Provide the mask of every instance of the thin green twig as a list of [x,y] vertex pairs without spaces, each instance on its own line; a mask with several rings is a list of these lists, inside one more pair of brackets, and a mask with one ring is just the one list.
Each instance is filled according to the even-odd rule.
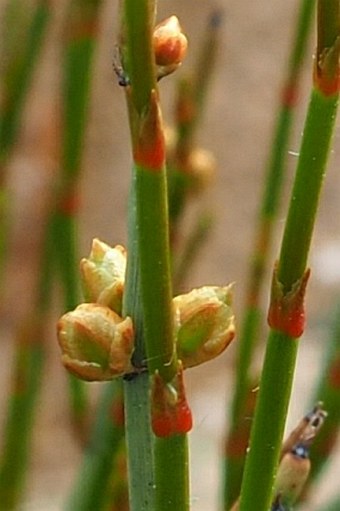
[[71,511],[101,511],[105,509],[110,499],[109,484],[111,480],[112,472],[114,468],[117,470],[117,455],[121,447],[124,436],[124,426],[122,385],[120,381],[116,380],[105,385],[100,402],[96,411],[96,417],[90,441],[86,448],[81,468],[77,478],[77,481],[67,502],[65,509]]
[[[68,9],[64,32],[63,59],[63,73],[62,136],[61,171],[57,190],[56,207],[52,214],[50,222],[55,242],[56,260],[59,271],[64,293],[64,305],[66,310],[72,309],[79,303],[79,290],[77,264],[78,258],[77,252],[76,235],[78,197],[77,191],[81,168],[85,132],[88,109],[91,80],[91,72],[96,41],[98,21],[101,4],[101,0],[71,0]],[[85,388],[82,382],[69,375],[70,391],[70,402],[74,423],[81,438],[84,439],[86,432],[85,428],[86,400]]]
[[7,6],[9,19],[5,16],[4,24],[6,28],[3,33],[3,50],[7,53],[2,55],[1,73],[2,77],[2,95],[0,105],[0,275],[2,270],[7,249],[8,219],[9,200],[7,196],[6,183],[6,168],[8,160],[15,143],[18,133],[25,101],[32,79],[43,43],[51,12],[50,0],[38,0],[33,12],[29,18],[28,26],[21,27],[22,23],[19,23],[21,29],[20,36],[20,48],[18,44],[18,39],[13,37],[14,27],[13,25],[22,14],[26,15],[27,8],[17,2],[9,2]]
[[[265,186],[258,216],[254,247],[251,257],[245,301],[245,310],[243,319],[240,329],[240,336],[237,346],[237,353],[235,369],[235,383],[231,409],[230,428],[227,435],[224,487],[224,509],[228,510],[239,493],[250,426],[245,407],[252,377],[249,373],[252,359],[256,344],[261,315],[261,309],[260,300],[272,242],[274,227],[278,212],[281,192],[285,176],[288,148],[297,102],[300,77],[315,6],[315,0],[302,0],[300,4],[288,67],[280,98],[280,109],[278,114],[266,172]],[[239,431],[243,431],[241,439]],[[234,448],[236,442],[239,448]]]
[[210,15],[197,60],[193,73],[181,79],[178,86],[176,105],[176,140],[174,149],[167,162],[168,172],[169,202],[169,213],[171,228],[171,238],[175,237],[177,226],[186,204],[192,187],[192,179],[190,175],[190,156],[196,144],[197,131],[206,106],[209,88],[215,67],[220,40],[220,29],[222,22],[222,10],[216,9]]
[[[179,377],[172,325],[172,294],[170,269],[168,224],[164,137],[161,122],[152,42],[155,2],[147,0],[141,0],[138,4],[132,0],[124,0],[124,45],[122,52],[124,59],[124,67],[131,82],[127,92],[134,159],[133,180],[135,187],[138,261],[143,318],[143,335],[149,373],[152,380],[156,379],[164,390]],[[168,434],[165,438],[156,437],[154,441],[155,499],[155,510],[188,510],[188,477],[183,477],[187,469],[187,442],[185,433]],[[133,438],[136,434],[135,427],[129,428],[130,401],[131,395],[126,392],[127,431],[130,465],[133,472],[130,476],[135,477],[140,474],[143,480],[144,465],[137,463],[138,455],[132,451]],[[153,503],[136,502],[135,493],[141,490],[130,484],[130,499],[131,511],[152,508]],[[133,385],[141,385],[146,377],[142,375],[136,375]],[[150,408],[144,399],[142,412],[145,416],[145,408]]]
[[240,499],[240,511],[248,511],[256,501],[257,511],[268,511],[271,503],[273,484],[279,456],[284,426],[291,390],[298,344],[297,339],[303,332],[303,297],[307,280],[306,266],[321,189],[326,167],[338,104],[339,72],[339,41],[340,31],[339,16],[340,6],[338,0],[318,0],[318,43],[313,87],[306,121],[292,194],[277,269],[274,274],[271,303],[269,313],[270,331],[251,436],[249,453],[247,455]]
[[44,340],[45,336],[44,328],[51,295],[51,288],[53,277],[53,248],[48,230],[46,233],[43,246],[37,288],[36,303],[33,304],[33,312],[19,326],[16,334],[15,355],[12,377],[12,385],[9,397],[8,409],[4,433],[4,449],[1,455],[0,472],[0,498],[1,506],[8,511],[15,510],[20,502],[26,481],[26,474],[29,461],[32,433],[36,412],[36,406],[41,387],[44,366],[46,357]]

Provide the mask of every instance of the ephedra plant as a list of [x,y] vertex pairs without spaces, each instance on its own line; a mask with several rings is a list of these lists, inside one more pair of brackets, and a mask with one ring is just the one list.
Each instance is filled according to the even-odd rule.
[[[78,477],[64,507],[69,511],[106,510],[135,511],[187,511],[193,507],[190,492],[190,468],[188,436],[195,425],[185,384],[185,372],[222,354],[233,340],[239,344],[230,426],[226,435],[225,494],[221,509],[247,511],[287,511],[297,508],[308,495],[309,487],[324,463],[326,447],[335,443],[339,417],[339,328],[337,323],[327,363],[310,409],[284,441],[283,436],[300,339],[305,329],[305,295],[310,274],[308,259],[336,118],[340,81],[340,0],[317,0],[316,5],[316,47],[311,92],[280,249],[272,273],[264,362],[260,377],[252,374],[250,364],[259,338],[260,292],[269,263],[269,251],[277,214],[300,71],[313,18],[313,0],[302,0],[268,171],[260,214],[242,334],[238,340],[232,301],[234,284],[206,285],[178,295],[184,276],[211,226],[210,217],[203,210],[179,255],[177,250],[182,217],[194,191],[202,192],[214,165],[212,157],[197,145],[196,130],[206,103],[208,84],[214,66],[222,13],[218,10],[212,14],[195,73],[179,83],[176,110],[176,131],[170,142],[163,120],[160,92],[161,82],[179,69],[190,46],[175,14],[158,23],[156,0],[121,0],[119,7],[119,31],[114,67],[125,103],[129,125],[132,168],[128,205],[127,246],[111,246],[95,238],[89,258],[82,258],[79,269],[84,301],[77,306],[78,282],[74,270],[76,250],[75,207],[90,77],[90,66],[100,2],[70,2],[69,31],[64,43],[64,82],[61,165],[56,197],[47,220],[45,256],[37,308],[45,311],[51,297],[51,282],[54,270],[63,284],[65,307],[71,309],[59,319],[57,329],[62,363],[72,375],[70,393],[75,434],[86,445]],[[18,451],[16,413],[8,422],[8,443],[3,460],[1,493],[7,498],[6,510],[16,509],[23,480],[17,480],[12,493],[7,491],[20,469],[10,461],[28,457],[29,436],[24,436],[24,448]],[[92,430],[88,433],[84,418],[88,409],[84,387],[78,380],[105,382],[92,423]],[[38,384],[29,402],[25,417],[32,418]],[[245,416],[253,415],[251,433],[243,427]],[[331,503],[328,510],[336,509],[337,503]],[[38,359],[41,372],[43,357]]]

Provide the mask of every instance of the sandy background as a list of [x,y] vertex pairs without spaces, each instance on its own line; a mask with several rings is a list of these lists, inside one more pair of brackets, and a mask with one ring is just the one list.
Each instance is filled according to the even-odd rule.
[[[209,104],[199,137],[203,145],[214,152],[220,166],[215,184],[204,200],[209,207],[213,206],[217,221],[200,261],[192,270],[187,288],[208,284],[236,283],[235,305],[240,319],[247,261],[252,240],[252,232],[279,91],[298,1],[294,0],[255,0],[246,3],[231,0],[218,2],[226,9],[218,71],[212,81]],[[63,1],[56,6],[41,60],[28,101],[18,147],[10,164],[9,185],[12,191],[13,223],[10,252],[1,318],[0,410],[4,410],[12,358],[11,337],[16,323],[30,304],[33,295],[39,240],[43,226],[40,219],[45,207],[46,189],[56,168],[50,151],[55,150],[53,127],[60,76],[59,48]],[[93,90],[84,160],[80,222],[81,256],[88,254],[92,237],[97,236],[110,243],[123,243],[126,239],[125,216],[130,164],[127,123],[123,93],[116,84],[111,65],[116,34],[116,1],[105,1],[102,14],[100,37],[93,74]],[[340,280],[340,224],[339,133],[337,129],[334,152],[324,190],[311,258],[313,272],[308,295],[309,327],[302,341],[289,424],[293,424],[305,411],[321,358],[328,325],[328,315],[337,294]],[[80,460],[80,453],[68,428],[64,371],[59,365],[53,327],[60,310],[57,300],[51,315],[51,337],[47,370],[40,399],[34,438],[31,475],[22,511],[60,511]],[[225,415],[225,402],[230,398],[233,352],[233,348],[219,360],[186,375],[196,425],[192,435],[192,511],[213,511],[217,509],[221,444]],[[159,18],[177,13],[190,40],[190,54],[181,71],[189,70],[210,9],[217,3],[205,0],[159,0]],[[311,43],[304,74],[298,122],[290,148],[293,153],[297,151],[310,83],[313,44]],[[169,79],[160,85],[166,120],[171,120],[170,106],[174,91],[174,79]],[[329,496],[338,477],[336,468],[327,479],[327,487],[317,495],[316,502]],[[296,156],[290,154],[289,165],[293,171]],[[284,221],[284,211],[279,220],[280,228]],[[277,244],[281,238],[278,229]]]

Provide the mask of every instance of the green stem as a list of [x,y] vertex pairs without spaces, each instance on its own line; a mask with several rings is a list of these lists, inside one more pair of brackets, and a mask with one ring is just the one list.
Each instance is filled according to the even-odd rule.
[[118,453],[121,447],[124,436],[122,389],[120,380],[105,384],[97,411],[93,430],[89,444],[86,449],[80,471],[78,475],[77,481],[67,502],[65,509],[71,511],[100,511],[105,510],[109,495],[109,484]]
[[[176,150],[180,160],[186,157],[193,146],[199,122],[202,117],[207,100],[207,96],[216,65],[217,54],[220,41],[220,30],[222,22],[222,14],[221,10],[214,10],[209,17],[205,35],[204,35],[192,78],[183,79],[179,86],[179,99],[177,124],[178,136],[177,146]],[[181,116],[181,100],[192,102],[191,115]]]
[[294,183],[288,215],[282,243],[278,273],[278,279],[283,285],[285,291],[289,291],[292,287],[302,276],[305,270],[315,221],[321,188],[327,161],[338,103],[338,94],[326,97],[315,88],[312,93],[301,146],[297,170],[297,177]]
[[81,169],[81,162],[87,118],[92,72],[93,56],[96,44],[98,19],[100,14],[101,0],[71,0],[65,30],[65,37],[63,51],[63,126],[62,168],[66,188],[71,189],[72,185],[76,185],[76,180]]
[[[282,186],[285,176],[287,154],[297,100],[300,76],[315,6],[315,0],[301,0],[287,72],[280,100],[281,104],[278,115],[269,157],[264,189],[260,208],[254,247],[251,258],[246,297],[246,308],[242,322],[237,355],[236,359],[234,392],[231,411],[231,425],[228,434],[227,445],[231,442],[242,426],[245,421],[245,407],[251,379],[249,373],[257,338],[261,315],[260,299],[271,247],[274,228],[278,212]],[[247,438],[243,437],[243,448],[238,450],[236,455],[229,455],[227,450],[225,469],[224,492],[224,509],[228,510],[238,494],[241,482],[247,443]]]
[[156,487],[160,485],[161,491],[156,491],[156,509],[159,511],[173,511],[174,509],[184,511],[189,511],[189,465],[187,439],[187,435],[173,435],[168,438],[156,438],[155,444],[156,460],[161,465],[156,472]]
[[220,28],[222,20],[222,11],[214,10],[209,17],[208,24],[197,59],[193,74],[181,80],[178,87],[176,106],[176,121],[177,139],[173,157],[168,160],[169,214],[171,226],[171,236],[175,237],[178,223],[186,205],[192,184],[190,173],[187,169],[191,152],[195,146],[196,133],[206,105],[207,95],[215,67],[220,35]]
[[[240,501],[240,511],[248,511],[256,501],[257,511],[269,511],[272,489],[281,446],[282,437],[294,371],[297,348],[296,322],[301,320],[298,300],[303,298],[302,280],[305,272],[314,224],[334,126],[338,102],[338,92],[328,95],[322,89],[324,75],[316,77],[310,101],[301,147],[281,249],[277,272],[278,287],[274,293],[281,293],[278,303],[276,294],[272,296],[271,309],[276,307],[275,312],[279,317],[286,300],[291,300],[293,295],[295,303],[290,303],[291,309],[287,316],[272,322],[272,329],[269,336],[250,444],[250,448],[246,461]],[[319,23],[331,13],[337,23],[330,24],[329,29],[333,30],[331,47],[339,54],[337,46],[337,38],[339,34],[339,0],[319,1]],[[318,45],[318,52],[325,50]],[[340,70],[336,67],[337,76]],[[296,286],[301,286],[297,291]]]
[[250,510],[250,502],[257,501],[257,511],[268,511],[270,505],[271,493],[280,452],[282,438],[291,389],[298,343],[290,337],[277,331],[272,331],[269,335],[260,388],[250,443],[250,450],[246,459],[244,477],[241,490],[240,511]]
[[155,511],[155,494],[156,488],[154,478],[154,473],[153,452],[154,452],[150,422],[149,381],[149,377],[147,373],[143,373],[133,379],[134,380],[124,382],[124,393],[126,424],[127,453],[128,469],[129,493],[130,511]]
[[[136,224],[133,229],[137,236],[138,265],[140,278],[140,292],[143,320],[143,336],[149,373],[153,379],[157,372],[164,384],[170,383],[177,377],[178,369],[172,323],[172,296],[170,266],[164,139],[160,117],[152,41],[155,6],[153,1],[141,0],[137,3],[133,0],[124,0],[124,15],[125,31],[122,51],[124,58],[124,65],[130,81],[127,97],[128,101],[134,160],[134,176],[136,207]],[[179,511],[188,510],[188,477],[179,480],[176,472],[169,470],[168,465],[187,467],[187,443],[185,434],[177,435],[176,450],[173,450],[174,436],[170,434],[166,439],[157,439],[154,446],[155,494],[155,510],[162,511],[175,508]],[[139,487],[145,481],[139,479],[147,468],[137,452],[129,449],[129,478],[131,511],[139,511],[141,506],[136,497],[143,489]],[[135,420],[127,431],[128,446],[132,446],[133,439],[140,431],[140,427]],[[145,417],[150,414],[148,401],[143,400],[135,405]],[[141,374],[133,380],[135,387],[145,385],[145,375]],[[128,405],[126,409],[127,413],[127,423],[132,420],[131,413],[134,409]],[[145,391],[141,392],[141,400],[145,396]]]
[[[157,370],[166,382],[172,381],[177,371],[177,360],[174,351],[174,341],[172,329],[172,311],[171,302],[172,296],[170,274],[168,231],[166,203],[166,185],[164,172],[151,172],[147,169],[137,166],[136,172],[138,229],[141,279],[141,289],[143,305],[145,338],[149,370],[152,375]],[[157,307],[155,307],[155,300],[157,296]]]
[[209,211],[205,211],[200,214],[191,232],[185,241],[185,245],[180,257],[174,266],[173,286],[176,292],[183,283],[186,276],[189,270],[193,265],[196,260],[202,246],[206,241],[211,231],[214,221],[213,216]]
[[[67,509],[77,511],[96,508],[101,511],[106,509],[106,499],[109,492],[109,486],[111,479],[112,468],[116,460],[123,434],[122,427],[120,431],[112,422],[112,408],[120,397],[119,382],[113,382],[105,385],[102,393],[90,442],[91,448],[86,451],[83,459],[79,477],[67,503]],[[135,488],[131,495],[134,500],[131,504],[131,509],[138,509],[139,503],[141,511],[150,511],[154,509],[153,504],[154,485],[152,449],[149,416],[149,391],[148,378],[144,374],[142,379],[136,376],[136,380],[125,380],[123,386],[124,392],[125,422],[128,450],[131,454],[128,459],[129,471],[135,478],[132,483]],[[138,287],[138,267],[136,263],[135,196],[135,185],[133,182],[131,190],[128,212],[128,227],[129,235],[128,248],[129,256],[124,295],[123,316],[130,316],[133,320],[135,331],[135,339],[136,347],[133,360],[136,367],[143,367],[145,357],[141,340],[141,314]],[[138,460],[143,469],[136,473],[135,460]],[[116,504],[114,500],[109,499],[112,506]],[[145,407],[140,403],[146,403]]]
[[156,89],[155,67],[152,43],[152,33],[154,25],[154,15],[156,7],[156,0],[143,0],[137,3],[129,0],[125,0],[124,5],[124,15],[126,35],[126,40],[123,47],[126,51],[125,55],[127,60],[125,64],[132,87],[133,105],[136,110],[138,115],[142,115],[149,106],[150,97],[151,91]]
[[[57,211],[51,212],[51,226],[54,243],[55,257],[62,284],[63,292],[64,310],[73,310],[79,302],[79,289],[78,266],[77,264],[78,258],[76,251],[75,218],[70,215]],[[83,442],[86,440],[86,423],[87,401],[85,387],[84,383],[72,375],[68,375],[68,379],[70,392],[70,406],[72,413],[72,418],[77,434]]]
[[[79,301],[79,291],[77,263],[75,226],[76,222],[77,196],[77,184],[79,180],[88,108],[91,79],[91,71],[96,40],[96,32],[101,3],[101,0],[71,0],[64,33],[65,37],[63,51],[63,80],[62,139],[61,172],[58,189],[56,210],[51,218],[56,250],[56,257],[63,287],[65,309],[69,310],[75,308]],[[86,397],[84,383],[69,375],[70,399],[71,409],[75,425],[81,438],[85,438],[85,427]]]
[[39,327],[30,325],[22,325],[15,348],[16,349],[13,371],[13,377],[9,400],[4,436],[4,450],[2,454],[0,468],[0,493],[1,507],[9,511],[15,510],[20,502],[25,484],[31,444],[31,436],[34,423],[37,399],[40,389],[45,357],[45,352],[42,340],[43,333]]
[[[8,60],[9,64],[6,69],[2,69],[2,88],[3,100],[0,106],[0,282],[2,277],[2,270],[7,251],[8,221],[8,210],[10,201],[7,196],[6,183],[6,165],[15,143],[20,125],[24,104],[32,79],[50,16],[51,7],[49,0],[39,0],[32,15],[29,27],[20,34],[20,48],[15,49],[10,46],[18,45],[18,40],[11,40],[11,34],[7,33],[7,40],[2,41],[7,55],[2,55],[4,61]],[[10,21],[5,19],[4,25],[8,33],[13,27]],[[22,10],[23,6],[18,4],[8,5],[8,9]],[[12,13],[15,20],[16,13]]]
[[19,327],[16,336],[15,355],[13,371],[11,392],[9,398],[8,410],[4,434],[4,450],[2,454],[0,468],[0,498],[1,506],[8,511],[16,510],[20,501],[26,478],[27,466],[29,461],[32,433],[35,417],[37,400],[40,391],[45,359],[44,332],[45,315],[49,306],[53,272],[53,249],[49,230],[47,229],[45,235],[44,244],[42,248],[42,259],[40,267],[36,301],[33,312]]
[[[7,49],[11,59],[8,69],[4,71],[3,79],[4,89],[4,100],[1,108],[0,117],[0,162],[3,164],[15,142],[19,127],[25,99],[30,86],[35,67],[40,51],[48,22],[50,17],[51,9],[50,0],[39,0],[36,6],[32,16],[30,25],[24,34],[20,34],[20,42],[19,55],[16,55],[12,48]],[[13,8],[23,8],[17,5]],[[13,43],[18,44],[16,39]],[[3,45],[6,47],[6,40]]]
[[[149,377],[147,372],[136,373],[134,379],[124,379],[124,397],[128,471],[130,511],[155,511],[155,491],[152,434],[150,424]],[[133,362],[136,368],[142,369],[145,365],[145,350],[143,338],[143,320],[141,307],[140,292],[138,246],[136,223],[136,182],[135,175],[133,175],[129,199],[128,216],[128,255],[123,306],[123,316],[130,316],[133,320],[135,332],[135,349],[133,357]]]

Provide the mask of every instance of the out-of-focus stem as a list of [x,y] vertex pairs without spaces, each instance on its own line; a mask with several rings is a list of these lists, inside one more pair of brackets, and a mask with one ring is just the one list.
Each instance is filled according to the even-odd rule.
[[53,273],[53,253],[50,236],[46,233],[42,250],[42,258],[39,270],[39,277],[36,302],[33,306],[33,312],[20,325],[16,334],[15,355],[9,403],[4,434],[4,449],[1,457],[0,468],[0,502],[4,509],[11,511],[16,509],[21,499],[26,479],[26,474],[30,450],[32,430],[35,417],[37,399],[40,391],[45,359],[44,331],[45,317],[50,301],[50,296]]
[[[76,245],[76,218],[78,202],[77,190],[80,173],[88,108],[91,79],[91,71],[96,39],[101,0],[70,0],[64,31],[63,60],[63,74],[62,132],[61,169],[57,193],[56,208],[51,217],[51,224],[55,238],[56,258],[62,282],[64,295],[64,305],[66,310],[72,309],[77,305],[79,297],[77,263],[78,259]],[[86,397],[83,382],[69,375],[71,408],[74,422],[81,437],[85,436],[85,427]]]
[[[249,421],[245,416],[245,406],[247,395],[250,390],[250,377],[249,370],[256,343],[261,314],[260,299],[272,241],[273,231],[277,215],[282,186],[284,180],[288,147],[295,109],[297,102],[299,81],[316,0],[301,0],[286,78],[282,89],[280,101],[280,109],[277,119],[268,164],[263,195],[260,207],[254,246],[251,258],[245,302],[245,310],[240,332],[235,370],[235,388],[232,403],[230,427],[227,440],[227,445],[231,445],[240,428],[245,429],[240,422]],[[224,509],[227,510],[238,495],[242,476],[247,440],[245,435],[243,448],[238,450],[236,456],[226,451],[226,458],[224,488]]]
[[316,480],[327,462],[337,440],[339,431],[340,413],[340,308],[338,303],[335,312],[332,331],[327,356],[320,380],[313,399],[322,402],[324,407],[327,411],[327,419],[322,429],[311,447],[310,456],[312,462],[310,475],[303,496],[305,498],[311,486],[315,484]]
[[117,380],[105,385],[96,414],[95,422],[91,438],[85,452],[84,457],[77,481],[67,502],[65,509],[71,511],[91,511],[95,509],[99,511],[106,509],[106,505],[110,498],[109,485],[113,469],[116,465],[117,461],[117,455],[121,448],[124,437],[124,424],[122,386],[120,381]]
[[27,465],[29,457],[31,436],[35,415],[36,404],[41,382],[43,364],[45,357],[44,351],[42,324],[40,320],[33,316],[24,322],[16,336],[14,365],[4,437],[4,450],[1,457],[0,468],[0,492],[1,506],[8,511],[16,510],[20,501],[26,480]]
[[176,118],[177,138],[173,156],[168,163],[169,201],[169,215],[173,232],[184,209],[190,189],[190,180],[186,174],[186,170],[188,166],[188,159],[195,144],[196,132],[206,104],[207,95],[215,67],[220,35],[220,28],[222,20],[222,13],[219,9],[211,13],[193,74],[182,80],[179,85],[176,112]]
[[[271,503],[273,483],[279,457],[284,426],[291,390],[298,344],[297,339],[302,333],[304,324],[303,299],[307,277],[306,266],[322,184],[325,173],[338,104],[339,74],[339,42],[340,31],[339,16],[340,6],[338,0],[318,0],[318,42],[314,80],[295,178],[277,269],[274,273],[272,295],[268,318],[271,328],[268,341],[254,420],[241,490],[240,511],[248,511],[256,501],[257,511],[267,511]],[[324,37],[325,25],[327,20],[327,37]]]
[[183,111],[181,111],[181,101],[178,106],[177,119],[178,138],[177,145],[177,152],[180,160],[186,158],[194,142],[199,122],[203,114],[211,81],[215,68],[220,39],[220,28],[222,23],[223,13],[219,10],[214,10],[209,17],[206,31],[204,35],[192,77],[184,81],[182,87],[186,88],[191,97],[191,109]]
[[[6,52],[2,57],[3,64],[1,69],[2,81],[2,96],[0,104],[0,279],[1,279],[7,244],[8,220],[8,200],[6,188],[6,169],[8,160],[15,143],[20,125],[22,111],[43,42],[51,11],[50,0],[38,0],[30,20],[29,26],[24,29],[20,36],[20,47],[12,48],[19,43],[11,39],[11,24],[25,7],[19,3],[6,6],[10,12],[11,20],[5,17],[4,26],[8,25],[2,35],[9,40],[2,41]],[[16,14],[16,10],[21,11]]]
[[338,511],[340,508],[340,497],[336,497],[335,499],[327,503],[319,508],[318,511]]
[[183,281],[183,277],[192,266],[201,247],[207,239],[211,230],[214,220],[211,214],[204,212],[199,217],[190,234],[186,240],[183,251],[174,268],[173,286],[175,290],[179,289],[181,284]]
[[[43,41],[44,35],[51,12],[50,0],[38,0],[37,4],[32,15],[30,25],[20,37],[20,46],[17,51],[10,48],[8,49],[9,55],[3,55],[4,62],[9,59],[7,69],[2,69],[3,89],[3,95],[0,112],[0,161],[2,166],[15,142],[19,127],[20,121],[25,99],[30,86],[33,74]],[[15,8],[23,9],[18,3]],[[15,20],[15,13],[11,15]],[[4,41],[4,47],[6,47],[6,41]]]

